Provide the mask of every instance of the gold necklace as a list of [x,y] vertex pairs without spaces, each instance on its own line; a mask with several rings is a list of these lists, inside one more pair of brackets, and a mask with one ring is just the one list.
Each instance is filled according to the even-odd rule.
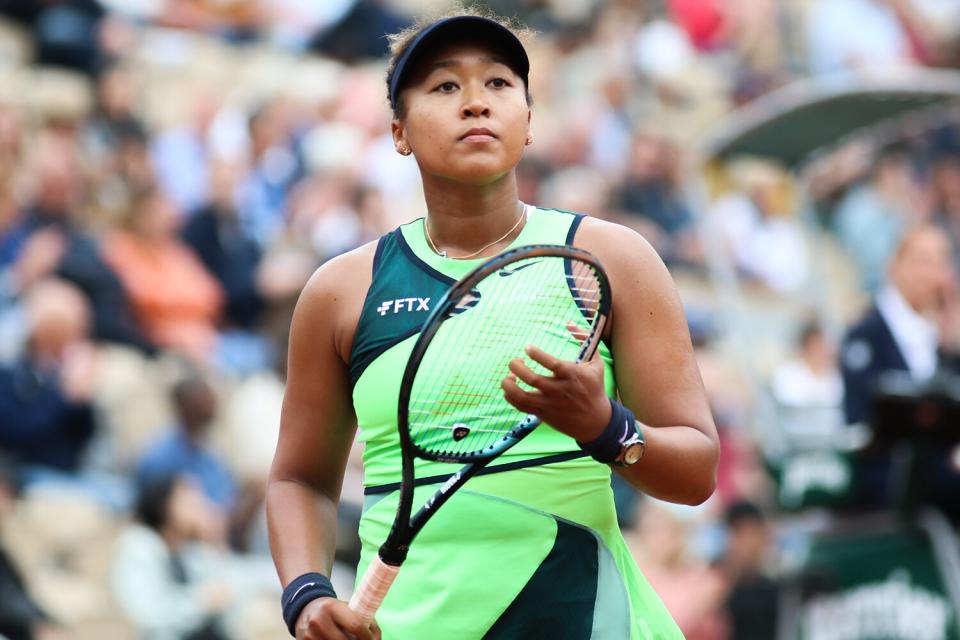
[[427,221],[424,221],[425,236],[432,251],[441,257],[460,260],[464,259],[468,259],[478,255],[490,247],[502,241],[515,231],[525,219],[526,208],[521,202],[521,212],[516,221],[513,225],[504,235],[482,247],[476,251],[466,255],[457,257],[449,256],[445,250],[440,250],[431,237],[428,226]]

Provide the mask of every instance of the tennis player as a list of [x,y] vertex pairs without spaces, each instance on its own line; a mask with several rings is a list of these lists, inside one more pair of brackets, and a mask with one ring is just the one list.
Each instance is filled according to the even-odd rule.
[[[420,25],[395,37],[387,80],[396,152],[414,156],[421,171],[427,215],[320,267],[303,290],[291,326],[288,384],[284,401],[280,437],[268,489],[267,502],[272,552],[284,589],[283,614],[291,633],[303,640],[363,639],[438,640],[502,639],[639,640],[683,638],[680,631],[634,563],[618,529],[610,483],[612,470],[652,497],[698,505],[714,492],[719,443],[675,287],[662,261],[644,239],[625,227],[580,215],[519,202],[515,171],[530,137],[531,101],[528,89],[529,60],[516,30],[497,19],[462,13]],[[486,259],[510,247],[540,243],[571,244],[596,254],[609,273],[614,305],[604,342],[591,362],[576,365],[559,361],[532,346],[525,355],[551,372],[539,376],[518,356],[503,373],[502,398],[521,411],[537,414],[546,423],[492,465],[498,472],[474,478],[441,509],[418,536],[374,623],[367,625],[335,594],[328,579],[334,553],[337,505],[347,457],[358,424],[364,447],[366,505],[359,529],[363,547],[360,575],[385,538],[394,517],[401,462],[396,419],[399,382],[418,329],[449,285]],[[420,460],[417,477],[450,475],[457,467]],[[423,487],[421,501],[438,488],[435,484]]]

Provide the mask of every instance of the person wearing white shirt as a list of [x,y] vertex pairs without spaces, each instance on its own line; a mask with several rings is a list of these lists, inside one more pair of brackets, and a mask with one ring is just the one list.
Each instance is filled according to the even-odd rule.
[[[887,283],[877,294],[873,305],[861,320],[849,329],[843,341],[840,364],[845,388],[844,405],[847,422],[871,424],[877,416],[873,414],[874,399],[884,379],[892,375],[911,381],[919,388],[932,380],[941,366],[941,328],[955,291],[952,249],[949,239],[943,230],[931,224],[922,224],[907,231],[900,242],[889,267]],[[885,490],[889,472],[889,462],[878,458],[865,467],[864,487],[878,500]],[[949,474],[949,452],[943,452],[942,460],[936,462],[937,468]]]
[[831,442],[839,429],[843,427],[843,384],[837,364],[836,348],[815,320],[805,324],[800,331],[797,343],[798,351],[795,357],[782,363],[774,370],[770,383],[770,390],[776,405],[780,427],[789,441],[809,444]]

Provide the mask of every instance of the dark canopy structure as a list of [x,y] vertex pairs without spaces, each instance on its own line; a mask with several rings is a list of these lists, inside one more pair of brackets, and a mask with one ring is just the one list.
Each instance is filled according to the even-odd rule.
[[722,160],[741,155],[758,156],[776,160],[796,170],[820,154],[853,137],[868,135],[884,138],[896,135],[900,132],[935,126],[951,119],[960,120],[960,71],[909,68],[881,73],[859,74],[839,74],[801,80],[764,96],[731,113],[713,132],[703,149],[706,160]]

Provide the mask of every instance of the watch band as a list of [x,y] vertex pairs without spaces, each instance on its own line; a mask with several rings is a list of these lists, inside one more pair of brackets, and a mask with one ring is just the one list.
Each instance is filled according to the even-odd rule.
[[614,399],[610,399],[611,409],[612,409],[610,421],[598,437],[591,441],[585,442],[578,441],[578,445],[596,460],[605,464],[617,464],[621,457],[625,446],[638,432],[635,416],[630,410]]

